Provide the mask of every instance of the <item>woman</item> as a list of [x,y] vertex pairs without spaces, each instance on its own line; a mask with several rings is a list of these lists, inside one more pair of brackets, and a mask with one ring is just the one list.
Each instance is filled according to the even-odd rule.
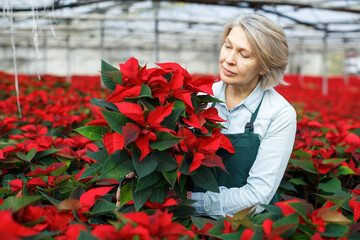
[[230,175],[221,170],[217,170],[217,180],[220,187],[220,192],[201,192],[199,188],[195,188],[190,198],[198,201],[192,205],[195,209],[195,215],[205,215],[216,219],[227,215],[231,215],[246,208],[255,206],[255,213],[259,213],[264,210],[259,204],[267,204],[276,201],[276,192],[284,173],[293,147],[296,129],[296,113],[293,107],[278,93],[273,88],[280,83],[284,83],[282,78],[288,62],[288,46],[283,29],[279,26],[260,14],[251,14],[238,16],[230,20],[225,26],[220,54],[219,68],[220,72],[220,82],[214,84],[214,95],[224,102],[213,105],[217,108],[220,117],[226,120],[223,132],[230,138],[235,150],[235,154],[220,153]]

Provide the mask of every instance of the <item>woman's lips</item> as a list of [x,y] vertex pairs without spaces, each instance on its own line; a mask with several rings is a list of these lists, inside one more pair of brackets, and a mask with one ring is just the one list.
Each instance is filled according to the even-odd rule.
[[237,75],[235,73],[224,67],[223,68],[223,73],[224,75],[229,77]]

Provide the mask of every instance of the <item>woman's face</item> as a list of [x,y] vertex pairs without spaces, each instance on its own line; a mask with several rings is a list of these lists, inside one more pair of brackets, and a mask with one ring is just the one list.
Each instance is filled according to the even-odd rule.
[[255,88],[257,84],[259,79],[259,75],[264,73],[261,68],[252,51],[248,40],[246,34],[241,26],[237,26],[232,28],[232,29],[226,38],[220,52],[220,59],[219,63],[220,77],[222,81],[233,86],[242,88],[247,89],[251,89]]

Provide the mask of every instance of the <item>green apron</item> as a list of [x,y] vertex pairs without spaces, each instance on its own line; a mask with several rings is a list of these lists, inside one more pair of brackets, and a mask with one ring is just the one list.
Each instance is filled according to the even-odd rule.
[[[257,108],[251,117],[250,121],[246,124],[244,133],[232,134],[224,134],[230,139],[235,151],[234,155],[223,149],[218,150],[216,154],[222,157],[225,168],[228,172],[228,173],[219,168],[215,168],[215,175],[217,182],[219,186],[224,186],[228,188],[237,187],[241,187],[245,185],[249,176],[249,172],[257,156],[258,150],[260,144],[260,140],[259,135],[254,133],[254,122],[256,118],[262,102],[262,99]],[[276,193],[270,203],[272,204],[279,201]],[[204,190],[194,185],[194,192],[199,191],[204,192]]]

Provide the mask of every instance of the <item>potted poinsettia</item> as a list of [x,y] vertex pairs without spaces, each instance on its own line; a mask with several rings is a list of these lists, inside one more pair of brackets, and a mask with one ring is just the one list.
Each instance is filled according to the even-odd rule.
[[92,107],[95,119],[76,130],[87,137],[94,140],[100,140],[104,147],[87,156],[97,161],[84,171],[80,179],[93,175],[98,175],[91,180],[104,182],[114,179],[119,182],[131,171],[137,176],[121,188],[121,206],[133,199],[135,210],[140,210],[144,205],[161,207],[171,205],[166,196],[170,188],[174,189],[178,198],[186,199],[186,193],[192,182],[206,190],[219,191],[213,172],[213,168],[217,167],[225,170],[221,157],[215,154],[220,147],[233,153],[233,148],[228,138],[220,132],[222,125],[218,122],[223,121],[218,115],[216,108],[207,106],[209,102],[218,102],[219,100],[213,97],[212,87],[214,79],[210,77],[203,77],[195,78],[177,63],[161,63],[155,68],[148,68],[139,66],[138,60],[132,57],[125,63],[120,65],[120,70],[103,61],[101,75],[103,83],[112,93],[105,99],[91,99]]

